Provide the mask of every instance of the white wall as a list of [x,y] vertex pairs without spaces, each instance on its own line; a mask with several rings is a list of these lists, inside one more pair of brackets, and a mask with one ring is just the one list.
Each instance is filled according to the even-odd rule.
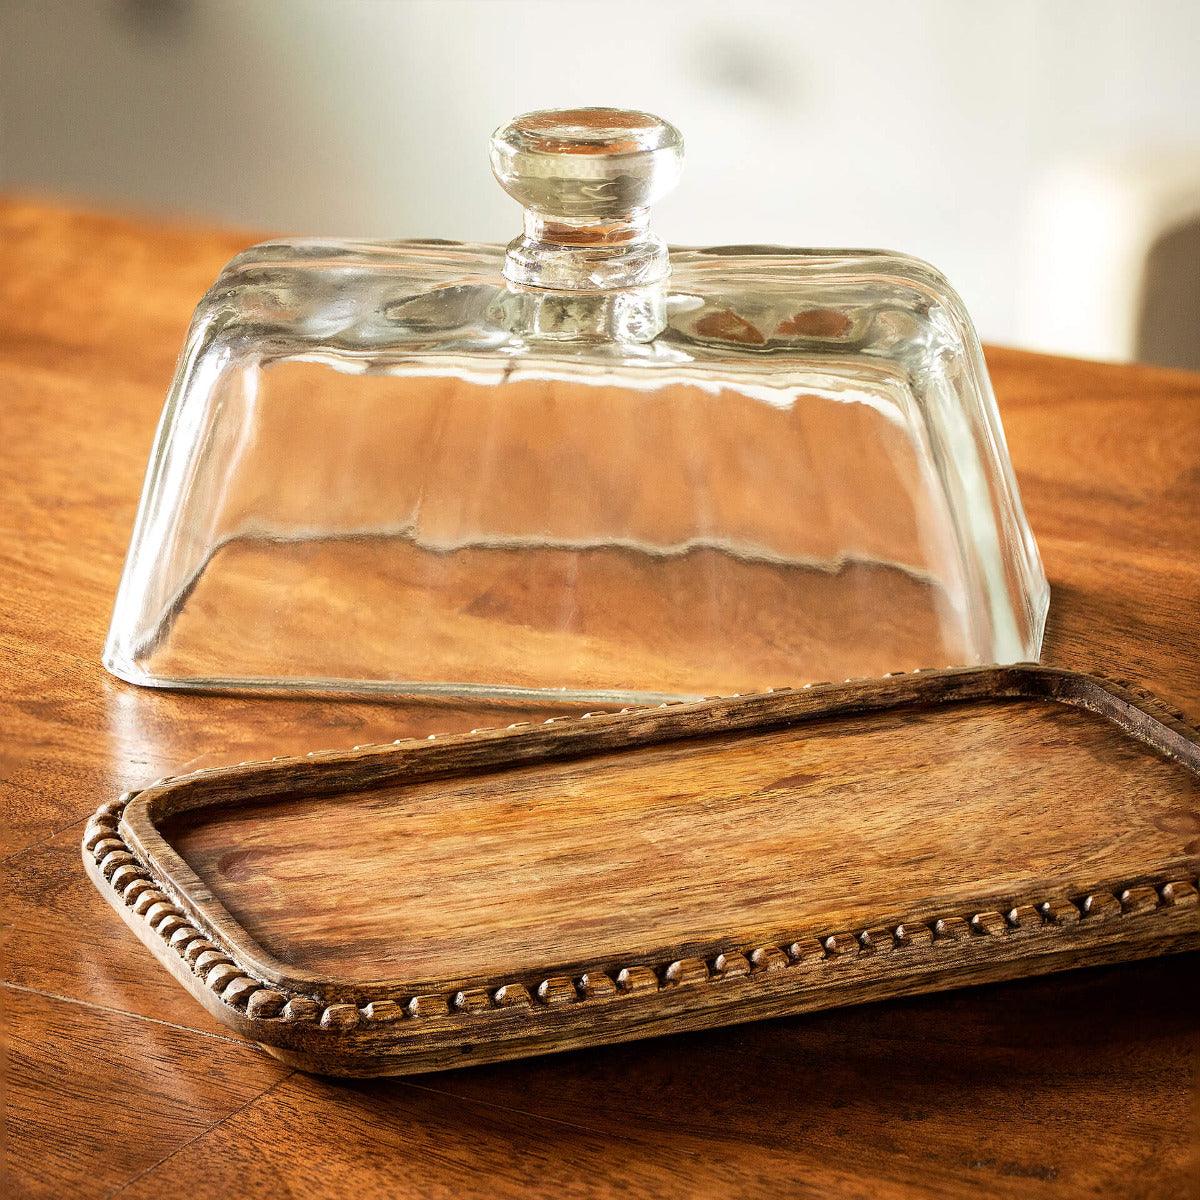
[[[803,245],[890,246],[933,260],[955,281],[988,339],[1120,358],[1131,351],[1116,331],[1084,346],[1068,324],[1056,335],[1052,306],[1030,302],[1033,286],[1043,295],[1047,237],[1088,198],[1062,192],[1055,181],[1103,160],[1106,180],[1153,177],[1159,160],[1198,165],[1195,210],[1200,213],[1200,3],[917,0],[897,2],[686,3],[326,0],[0,0],[0,186],[63,192],[119,205],[196,214],[278,231],[506,240],[516,232],[517,214],[487,172],[486,135],[507,116],[536,107],[590,102],[659,110],[682,128],[689,146],[684,182],[655,216],[658,230],[677,243],[769,241]],[[1054,268],[1070,304],[1075,259]]]

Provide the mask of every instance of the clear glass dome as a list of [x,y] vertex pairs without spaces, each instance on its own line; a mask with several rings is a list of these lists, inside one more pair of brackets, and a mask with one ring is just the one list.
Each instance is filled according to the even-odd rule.
[[1017,492],[977,338],[961,302],[935,269],[901,254],[748,246],[669,251],[648,229],[648,206],[678,175],[683,139],[659,118],[601,109],[522,117],[493,135],[493,165],[503,185],[526,206],[525,233],[509,247],[438,242],[277,241],[238,255],[200,303],[160,425],[104,658],[119,677],[152,686],[372,691],[615,702],[728,693],[924,667],[1037,659],[1048,601],[1047,583]]

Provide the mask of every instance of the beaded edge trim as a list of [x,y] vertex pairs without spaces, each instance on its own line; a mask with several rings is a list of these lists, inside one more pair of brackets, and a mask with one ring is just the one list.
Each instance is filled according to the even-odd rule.
[[[718,953],[712,958],[687,957],[656,966],[637,964],[612,972],[589,970],[577,976],[549,975],[533,991],[521,981],[444,993],[404,995],[359,1005],[347,1002],[324,1003],[313,997],[285,992],[250,975],[220,943],[194,925],[120,835],[118,822],[137,790],[101,805],[86,824],[82,847],[115,895],[169,945],[224,1005],[255,1021],[297,1023],[339,1033],[401,1019],[470,1015],[496,1011],[560,1007],[585,1001],[604,1001],[769,974],[789,968],[919,948],[1066,928],[1111,918],[1200,907],[1200,878],[1169,879],[1112,891],[1097,888],[1076,899],[1058,898],[1016,905],[1005,912],[991,910],[802,938],[785,945],[769,944],[751,950]],[[1183,713],[1168,706],[1145,688],[1098,673],[1090,678],[1116,687],[1145,703],[1153,717],[1197,740],[1200,735]],[[821,682],[724,697],[822,689],[837,685]],[[546,725],[616,714],[603,710],[545,720]],[[378,747],[435,741],[447,735],[435,734],[380,743]],[[620,708],[619,713],[674,707],[686,700]],[[243,762],[239,766],[266,765],[291,756]],[[930,673],[931,667],[909,672],[892,672],[883,678]],[[507,730],[533,728],[534,722],[515,722]],[[493,728],[476,728],[470,734],[493,733]],[[356,750],[375,748],[375,744],[352,747]]]

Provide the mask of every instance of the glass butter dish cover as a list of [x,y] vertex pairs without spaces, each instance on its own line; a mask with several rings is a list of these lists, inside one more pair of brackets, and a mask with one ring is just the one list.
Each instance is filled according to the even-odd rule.
[[234,258],[199,305],[161,421],[104,656],[107,668],[127,681],[169,687],[291,689],[604,702],[722,694],[927,667],[1037,659],[1049,592],[1020,502],[979,344],[962,303],[935,269],[898,253],[746,246],[669,250],[649,228],[649,207],[677,181],[684,151],[678,130],[652,115],[601,108],[530,113],[493,134],[490,159],[501,186],[524,207],[524,233],[510,244],[296,240],[267,242]]

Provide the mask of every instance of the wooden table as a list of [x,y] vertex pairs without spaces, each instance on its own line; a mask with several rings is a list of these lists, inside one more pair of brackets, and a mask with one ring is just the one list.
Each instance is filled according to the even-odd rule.
[[[1186,1195],[1196,1179],[1199,956],[1185,956],[407,1081],[335,1082],[299,1075],[230,1037],[154,963],[86,881],[77,854],[83,821],[99,800],[189,766],[485,724],[486,709],[204,697],[142,691],[108,678],[97,662],[158,412],[192,306],[224,261],[251,238],[13,201],[0,202],[0,554],[5,882],[3,992],[8,1043],[7,1130],[11,1195],[94,1196],[713,1195]],[[1132,679],[1200,721],[1200,376],[1144,368],[1103,366],[997,350],[988,355],[1022,489],[1054,589],[1046,659]]]

